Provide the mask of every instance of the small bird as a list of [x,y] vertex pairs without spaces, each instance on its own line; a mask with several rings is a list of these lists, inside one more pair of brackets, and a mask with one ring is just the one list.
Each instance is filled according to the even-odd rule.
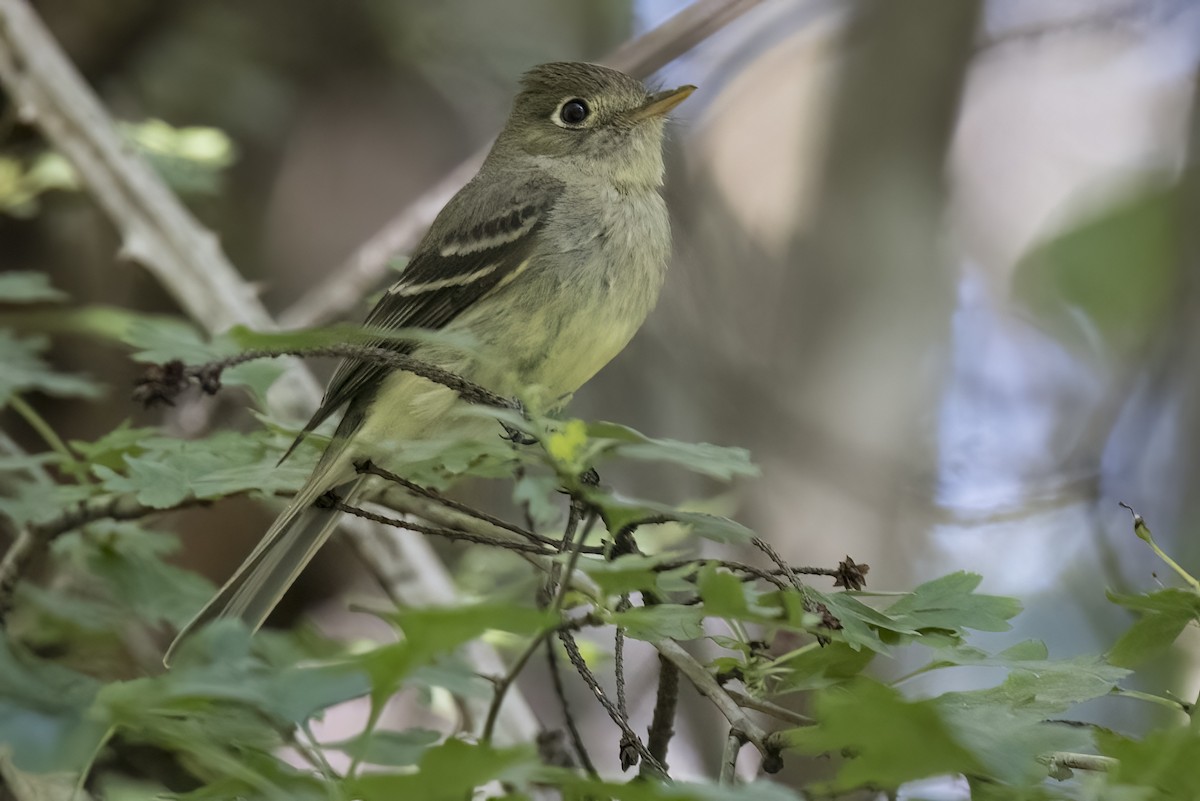
[[[660,191],[665,171],[662,154],[666,115],[696,89],[691,85],[653,93],[642,82],[615,70],[586,63],[562,62],[537,65],[524,75],[509,118],[477,175],[440,212],[399,278],[367,316],[364,326],[375,329],[419,328],[466,334],[476,345],[470,351],[435,342],[416,344],[388,341],[381,344],[441,367],[508,398],[528,394],[563,402],[625,347],[653,308],[663,283],[670,251],[669,219]],[[344,406],[344,416],[310,477],[229,581],[178,635],[165,658],[196,628],[217,618],[236,617],[256,631],[335,527],[339,512],[313,504],[331,489],[349,501],[363,484],[354,465],[364,459],[383,460],[412,442],[478,425],[454,391],[415,375],[351,358],[340,364],[300,439]]]

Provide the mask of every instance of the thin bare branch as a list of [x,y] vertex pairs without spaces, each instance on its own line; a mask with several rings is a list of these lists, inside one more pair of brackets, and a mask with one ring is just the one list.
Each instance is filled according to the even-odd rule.
[[462,513],[532,541],[551,547],[555,545],[554,541],[519,526],[455,500],[444,496],[436,491],[420,485],[368,461],[356,465],[358,472],[377,476],[448,508]]
[[668,638],[654,643],[660,654],[674,664],[699,692],[713,703],[730,724],[731,728],[739,732],[760,751],[763,759],[763,770],[768,773],[776,773],[782,766],[780,748],[772,742],[766,732],[754,722],[723,688],[709,671],[677,642]]
[[466,401],[499,408],[518,408],[515,403],[459,375],[395,350],[371,345],[349,343],[309,348],[254,349],[222,359],[198,365],[187,365],[177,360],[158,365],[151,365],[144,373],[134,390],[134,399],[146,405],[172,401],[177,394],[195,381],[207,394],[214,394],[221,389],[221,377],[224,370],[247,362],[284,356],[329,357],[352,359],[378,364],[414,374],[455,391]]
[[668,774],[664,766],[650,753],[637,734],[633,731],[604,691],[595,676],[587,666],[571,633],[565,630],[559,630],[558,635],[574,667],[609,716],[622,732],[622,742],[634,750],[646,766],[659,778],[667,778]]
[[[444,205],[479,170],[491,143],[469,157],[398,214],[377,233],[364,243],[341,265],[330,272],[326,280],[312,289],[279,317],[282,324],[289,328],[319,324],[345,315],[382,281],[393,258],[412,249]],[[697,0],[661,25],[623,45],[600,62],[638,77],[646,77],[689,50],[751,9],[761,4],[762,0]]]
[[548,642],[546,650],[549,670],[555,694],[559,701],[565,724],[569,733],[577,758],[588,774],[594,777],[598,775],[582,737],[570,706],[562,679],[561,668],[553,642]]
[[351,505],[339,500],[331,500],[331,506],[341,512],[383,525],[407,530],[419,534],[438,537],[458,542],[465,542],[489,546],[547,557],[554,556],[556,552],[541,545],[460,530],[428,525],[413,521],[376,513]]
[[726,686],[724,691],[740,706],[772,716],[781,721],[797,726],[803,726],[812,725],[814,721],[803,714],[771,702],[756,698],[748,694]]

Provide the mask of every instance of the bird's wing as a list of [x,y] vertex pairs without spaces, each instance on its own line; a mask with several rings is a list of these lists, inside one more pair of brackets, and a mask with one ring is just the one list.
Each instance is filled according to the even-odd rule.
[[[537,235],[563,189],[559,183],[540,177],[523,182],[472,182],[483,186],[469,185],[447,205],[397,281],[370,311],[363,325],[369,329],[397,330],[403,328],[440,329],[525,266],[533,254]],[[294,444],[362,391],[375,387],[392,368],[351,358],[342,361],[328,384],[323,401]],[[411,344],[401,341],[381,339],[370,344],[404,353],[411,351]],[[449,230],[447,220],[470,220],[467,225]]]

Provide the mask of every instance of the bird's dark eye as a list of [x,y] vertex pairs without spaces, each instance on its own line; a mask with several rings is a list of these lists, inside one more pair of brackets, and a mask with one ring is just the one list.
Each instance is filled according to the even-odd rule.
[[590,110],[587,104],[583,99],[576,98],[569,100],[563,104],[560,113],[560,117],[563,122],[570,125],[576,125],[580,124],[588,117]]

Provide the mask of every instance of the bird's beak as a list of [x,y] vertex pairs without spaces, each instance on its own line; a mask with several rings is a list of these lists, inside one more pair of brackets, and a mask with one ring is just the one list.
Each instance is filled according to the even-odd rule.
[[635,122],[650,118],[664,116],[682,102],[697,89],[692,85],[685,85],[675,89],[659,92],[650,96],[645,104],[634,111],[632,117]]

